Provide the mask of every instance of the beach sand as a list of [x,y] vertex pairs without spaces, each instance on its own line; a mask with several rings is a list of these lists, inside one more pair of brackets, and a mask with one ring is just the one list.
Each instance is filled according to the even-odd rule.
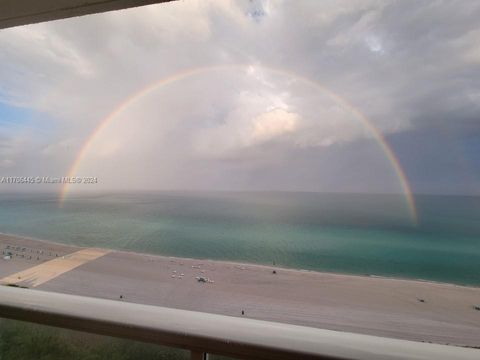
[[[480,288],[430,282],[376,277],[343,275],[230,262],[176,258],[119,251],[107,251],[98,256],[93,256],[70,268],[58,269],[62,262],[55,263],[57,273],[46,276],[38,283],[24,278],[18,279],[17,273],[36,267],[36,276],[42,276],[42,269],[51,269],[50,263],[59,257],[85,250],[81,248],[8,235],[0,235],[0,251],[12,251],[14,255],[11,260],[0,260],[0,276],[4,283],[16,283],[21,286],[34,287],[42,290],[112,299],[234,316],[238,316],[336,330],[413,340],[465,346],[480,347],[480,311],[474,308],[480,305]],[[197,277],[207,278],[208,282],[198,282]],[[35,258],[29,258],[30,254],[35,254]]]

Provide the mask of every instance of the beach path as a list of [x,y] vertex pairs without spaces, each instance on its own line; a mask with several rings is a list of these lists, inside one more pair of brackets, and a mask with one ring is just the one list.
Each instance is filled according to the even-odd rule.
[[8,276],[0,280],[1,284],[20,284],[29,287],[36,287],[80,266],[103,256],[110,252],[110,250],[94,248],[86,248],[75,252],[43,263]]

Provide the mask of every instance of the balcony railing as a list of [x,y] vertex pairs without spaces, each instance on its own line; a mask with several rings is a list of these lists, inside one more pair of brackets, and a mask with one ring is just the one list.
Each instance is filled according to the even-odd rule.
[[360,360],[385,359],[459,359],[480,359],[480,350],[442,345],[409,341],[327,330],[242,318],[109,300],[4,286],[0,286],[0,317],[13,319],[141,341],[190,350],[192,359],[206,359],[208,353],[228,356],[241,359],[356,359]]

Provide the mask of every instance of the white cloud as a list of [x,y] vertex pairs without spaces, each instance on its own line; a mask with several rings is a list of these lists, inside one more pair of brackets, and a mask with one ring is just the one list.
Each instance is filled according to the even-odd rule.
[[300,116],[297,114],[289,112],[283,109],[275,109],[257,116],[253,120],[253,127],[252,138],[253,142],[260,142],[260,143],[274,139],[293,132],[295,131],[300,121]]

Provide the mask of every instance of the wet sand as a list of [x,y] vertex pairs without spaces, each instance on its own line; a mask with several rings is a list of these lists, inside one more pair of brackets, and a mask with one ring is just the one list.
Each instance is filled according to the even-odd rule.
[[[17,278],[16,283],[21,286],[34,287],[42,290],[112,299],[234,316],[239,316],[315,327],[413,340],[465,346],[480,347],[480,311],[474,308],[480,305],[480,288],[430,282],[373,277],[356,276],[285,269],[276,267],[217,261],[175,258],[119,251],[110,251],[57,274],[38,284]],[[0,251],[6,251],[7,245],[14,255],[11,260],[0,260],[0,278],[15,280],[14,274],[54,260],[58,251],[60,257],[80,251],[83,248],[0,234]],[[38,254],[42,250],[42,258],[29,258],[24,254]],[[206,282],[198,282],[199,277],[205,278]]]

